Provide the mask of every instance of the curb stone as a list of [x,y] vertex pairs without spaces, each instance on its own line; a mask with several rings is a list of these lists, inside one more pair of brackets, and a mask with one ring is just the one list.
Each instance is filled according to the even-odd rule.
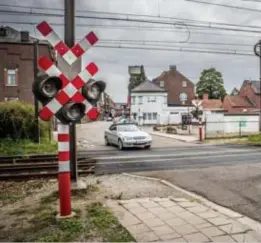
[[217,211],[229,217],[234,219],[238,222],[249,227],[250,228],[256,232],[253,232],[256,238],[261,241],[261,235],[256,233],[257,232],[261,232],[261,223],[257,221],[239,213],[227,208],[214,203],[203,197],[194,193],[188,191],[169,182],[165,180],[151,177],[142,176],[129,174],[130,173],[122,173],[123,175],[128,176],[135,178],[143,179],[160,182],[164,185],[168,186],[186,195],[196,199],[197,200],[209,207],[215,211]]

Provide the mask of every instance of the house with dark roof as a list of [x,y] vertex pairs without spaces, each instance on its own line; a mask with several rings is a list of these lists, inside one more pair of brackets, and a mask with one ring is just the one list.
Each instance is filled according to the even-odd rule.
[[260,111],[261,106],[260,81],[245,80],[242,85],[241,87],[238,95],[234,96],[227,95],[224,100],[223,103],[223,107],[226,112],[231,113],[242,113],[240,112],[249,113]]
[[168,91],[163,88],[161,88],[155,84],[148,80],[146,80],[133,89],[131,91],[131,115],[141,123],[152,124],[153,124],[157,123],[159,116],[162,112],[162,110],[167,108],[168,104],[167,103]]
[[2,26],[0,29],[0,54],[1,58],[0,67],[0,102],[4,101],[13,100],[21,100],[33,104],[34,99],[32,91],[32,84],[34,77],[34,59],[33,50],[35,41],[38,41],[38,48],[39,56],[46,56],[53,60],[55,59],[55,55],[51,47],[48,42],[39,40],[30,36],[28,31],[19,31],[10,27],[6,26]]
[[195,87],[194,83],[190,80],[183,74],[177,69],[176,65],[170,65],[169,70],[167,71],[162,72],[159,76],[152,80],[152,82],[161,88],[163,88],[168,91],[168,105],[171,106],[192,106],[192,100],[196,99],[195,98]]

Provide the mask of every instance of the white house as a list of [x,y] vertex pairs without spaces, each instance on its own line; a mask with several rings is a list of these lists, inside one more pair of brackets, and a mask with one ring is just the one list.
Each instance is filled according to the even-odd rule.
[[148,80],[146,80],[131,91],[131,116],[141,124],[154,124],[158,123],[159,118],[163,110],[167,109],[168,105],[167,102],[168,96],[168,92],[163,88],[158,87],[157,85]]

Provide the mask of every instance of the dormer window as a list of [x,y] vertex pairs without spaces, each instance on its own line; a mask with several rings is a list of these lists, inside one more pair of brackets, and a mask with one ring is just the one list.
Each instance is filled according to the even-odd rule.
[[164,88],[164,81],[160,81],[160,88]]
[[185,80],[183,80],[182,85],[182,87],[187,87],[187,81]]

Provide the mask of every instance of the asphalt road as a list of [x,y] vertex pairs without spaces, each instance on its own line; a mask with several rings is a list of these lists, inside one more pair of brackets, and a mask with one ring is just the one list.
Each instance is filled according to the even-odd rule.
[[110,151],[102,151],[90,153],[88,154],[97,159],[96,172],[97,174],[110,173],[134,172],[147,171],[172,170],[193,169],[206,168],[218,166],[229,166],[246,164],[255,164],[261,162],[260,158],[261,156],[261,148],[257,147],[237,146],[223,146],[201,145],[193,147],[158,148],[156,148],[149,150],[144,150],[142,149],[138,150],[116,151],[118,150]]

